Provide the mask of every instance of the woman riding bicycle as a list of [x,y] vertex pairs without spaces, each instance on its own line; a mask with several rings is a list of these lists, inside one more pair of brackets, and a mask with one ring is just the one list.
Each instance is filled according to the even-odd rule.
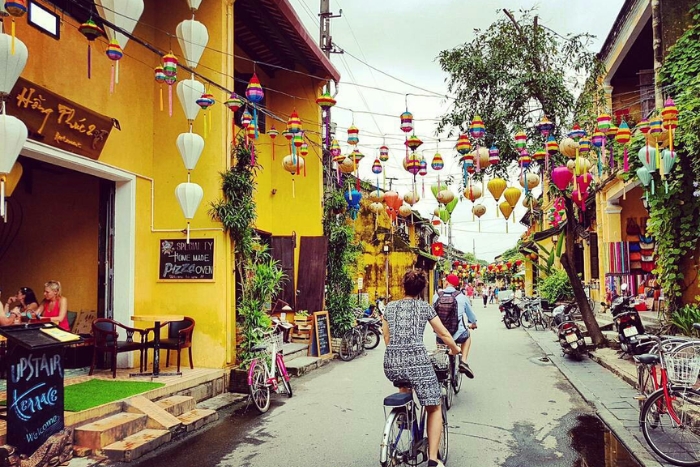
[[[409,381],[421,405],[427,410],[427,430],[429,449],[429,467],[438,466],[443,467],[442,462],[438,460],[438,451],[442,429],[441,389],[423,341],[425,326],[429,322],[435,332],[450,348],[450,355],[457,355],[460,349],[440,320],[435,311],[429,304],[420,298],[427,282],[425,273],[420,269],[411,269],[404,275],[403,282],[405,297],[401,300],[390,302],[386,307],[383,319],[384,339],[387,346],[384,362],[385,375],[393,382],[402,381]],[[410,392],[411,388],[400,387],[400,392]]]

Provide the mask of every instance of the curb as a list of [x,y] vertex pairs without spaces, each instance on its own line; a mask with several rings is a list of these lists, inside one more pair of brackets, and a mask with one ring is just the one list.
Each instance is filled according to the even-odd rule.
[[[583,399],[593,407],[596,413],[606,426],[616,437],[634,459],[643,467],[663,467],[663,464],[659,463],[642,443],[634,437],[630,431],[624,427],[622,423],[604,406],[594,399],[593,395],[584,388],[577,386],[575,380],[567,369],[562,367],[554,359],[550,358],[550,361],[569,382],[576,391],[581,395]],[[538,340],[532,336],[529,329],[524,329],[533,341],[543,352],[546,356],[553,355],[549,350],[542,346]],[[601,365],[597,359],[591,359],[608,370],[610,370],[607,366]],[[612,373],[619,376],[616,372]]]
[[589,353],[589,358],[590,358],[601,366],[605,368],[634,388],[637,387],[637,381],[631,377],[627,374],[620,371],[614,367],[598,357],[594,354]]

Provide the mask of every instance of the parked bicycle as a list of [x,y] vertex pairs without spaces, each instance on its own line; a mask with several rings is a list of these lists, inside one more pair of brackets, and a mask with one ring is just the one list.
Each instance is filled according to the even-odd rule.
[[381,322],[380,318],[357,318],[357,324],[347,331],[346,331],[341,340],[339,352],[339,357],[344,361],[349,361],[362,353],[364,349],[370,350],[376,348],[380,342],[381,330]]
[[[399,392],[386,397],[384,402],[386,420],[380,448],[380,466],[385,467],[407,465],[414,466],[428,461],[427,416],[427,412],[415,399],[412,392]],[[441,461],[446,464],[448,454],[448,429],[446,407],[442,404],[443,429],[438,454]],[[437,350],[433,355],[433,366],[439,379],[446,377],[447,355],[446,350]],[[410,387],[410,383],[407,381],[394,383],[395,387]]]
[[[637,390],[640,392],[636,399],[639,401],[639,408],[641,409],[648,396],[661,387],[661,378],[658,365],[659,359],[659,349],[668,354],[672,353],[677,349],[682,351],[689,346],[700,346],[700,341],[691,341],[690,338],[683,336],[660,336],[660,339],[656,339],[654,335],[649,335],[647,341],[639,345],[643,348],[643,355],[632,356],[636,364],[637,376]],[[643,356],[641,360],[638,357]]]
[[251,400],[260,413],[266,413],[270,406],[271,391],[277,393],[285,393],[291,398],[293,394],[290,382],[290,378],[284,362],[282,349],[283,341],[283,333],[278,331],[276,326],[273,331],[266,336],[259,345],[250,350],[258,355],[251,361],[248,373],[248,382]]
[[[654,452],[667,461],[675,465],[686,466],[700,466],[700,431],[698,427],[700,408],[700,390],[693,387],[697,382],[700,369],[700,348],[696,342],[690,342],[677,346],[667,353],[661,339],[655,335],[650,337],[658,343],[658,355],[649,354],[639,355],[636,360],[645,365],[658,365],[658,389],[647,396],[640,412],[639,423],[645,439]],[[694,328],[700,330],[700,324],[694,324]]]

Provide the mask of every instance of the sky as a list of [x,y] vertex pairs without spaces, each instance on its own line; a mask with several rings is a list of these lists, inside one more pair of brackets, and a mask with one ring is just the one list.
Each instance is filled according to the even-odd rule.
[[[397,178],[392,187],[402,195],[411,191],[413,176],[401,168],[401,161],[405,154],[399,116],[407,107],[414,117],[415,132],[424,142],[417,152],[423,154],[429,165],[436,151],[442,155],[446,166],[438,173],[442,179],[451,174],[461,177],[454,147],[456,140],[436,135],[437,122],[450,105],[446,82],[447,76],[440,68],[437,58],[440,52],[473,40],[475,28],[485,28],[504,15],[503,8],[515,11],[536,6],[539,22],[561,34],[589,33],[597,37],[590,46],[593,52],[599,51],[625,0],[541,0],[537,2],[513,0],[482,0],[477,4],[476,0],[330,0],[331,13],[338,14],[342,8],[342,17],[331,20],[331,33],[334,43],[347,53],[331,55],[331,61],[342,75],[331,119],[338,125],[336,136],[344,152],[349,152],[346,129],[353,124],[360,129],[358,149],[366,156],[360,165],[360,178],[376,182],[377,178],[370,169],[384,141],[390,148],[390,159],[385,165],[386,177]],[[460,201],[452,216],[452,240],[455,247],[463,251],[475,253],[478,258],[488,261],[515,245],[525,228],[518,222],[527,210],[519,203],[507,224],[503,217],[496,217],[496,203],[486,189],[485,195],[477,204],[484,204],[487,210],[479,222],[472,220],[472,202]],[[313,38],[318,37],[320,0],[289,0]],[[438,172],[429,169],[425,181],[425,196],[413,207],[429,220],[438,204],[430,191],[430,185],[437,183]],[[416,190],[422,195],[421,176]],[[447,236],[440,239],[447,244]],[[457,187],[451,188],[457,196]],[[515,178],[511,181],[519,188]],[[379,185],[383,182],[380,174]]]

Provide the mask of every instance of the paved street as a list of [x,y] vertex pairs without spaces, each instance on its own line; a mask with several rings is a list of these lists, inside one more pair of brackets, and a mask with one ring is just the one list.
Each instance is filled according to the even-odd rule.
[[[541,361],[542,351],[522,329],[507,330],[500,321],[500,315],[495,305],[475,307],[480,327],[475,332],[470,364],[477,376],[473,381],[466,378],[449,414],[450,438],[449,465],[510,466],[575,466],[582,450],[590,466],[604,465],[602,434],[598,440],[581,438],[579,434],[586,431],[588,437],[600,425],[590,408],[557,369],[548,361]],[[135,465],[178,467],[195,465],[218,466],[365,466],[378,465],[378,451],[384,419],[381,400],[394,389],[382,374],[383,342],[380,347],[351,362],[335,361],[323,368],[294,381],[294,396],[291,400],[277,395],[269,413],[260,417],[252,408],[224,417],[218,425]]]

